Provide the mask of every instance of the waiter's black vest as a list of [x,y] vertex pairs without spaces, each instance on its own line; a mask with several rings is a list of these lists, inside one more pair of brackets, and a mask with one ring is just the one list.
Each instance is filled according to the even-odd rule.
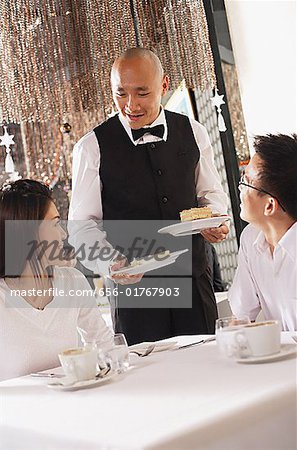
[[[185,209],[198,206],[195,185],[195,169],[199,160],[200,154],[188,117],[173,112],[165,111],[168,130],[167,141],[142,144],[135,146],[131,141],[120,121],[118,115],[114,116],[94,129],[100,147],[100,167],[99,171],[102,184],[102,203],[104,220],[158,220],[162,219],[180,221],[179,212]],[[203,237],[196,234],[193,238],[193,273],[199,275],[205,270],[206,262]]]

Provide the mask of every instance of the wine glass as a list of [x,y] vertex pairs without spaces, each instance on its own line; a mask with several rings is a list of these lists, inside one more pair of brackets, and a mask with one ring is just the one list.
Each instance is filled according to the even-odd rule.
[[246,316],[239,317],[231,316],[233,317],[220,318],[216,320],[216,342],[222,354],[228,357],[236,357],[238,350],[238,346],[236,341],[235,336],[238,330],[250,323],[250,319]]
[[110,339],[104,341],[96,337],[93,332],[90,332],[78,326],[77,327],[77,331],[80,337],[80,340],[84,348],[91,350],[96,350],[97,352],[98,372],[109,367],[110,368],[109,364],[109,360],[108,353],[113,347],[113,337]]
[[116,333],[114,336],[114,343],[113,347],[109,349],[106,353],[107,358],[109,359],[109,363],[111,364],[111,368],[119,373],[123,373],[128,369],[129,365],[129,350],[127,342],[124,333]]

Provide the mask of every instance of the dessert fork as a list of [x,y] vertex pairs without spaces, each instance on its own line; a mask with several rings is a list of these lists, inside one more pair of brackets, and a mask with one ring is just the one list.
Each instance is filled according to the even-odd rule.
[[104,378],[111,370],[111,365],[109,364],[107,364],[106,367],[100,367],[100,372],[96,375],[95,379]]
[[207,338],[196,342],[184,345],[179,346],[177,349],[180,350],[178,349],[190,348],[190,347],[209,342],[215,341],[216,339],[216,337],[214,336]]
[[60,374],[44,372],[38,372],[34,373],[31,373],[30,375],[31,377],[46,378],[64,378],[65,376],[64,374]]
[[131,350],[129,350],[129,353],[133,353],[139,356],[140,357],[145,357],[152,353],[155,347],[155,344],[152,344],[148,346],[145,351]]

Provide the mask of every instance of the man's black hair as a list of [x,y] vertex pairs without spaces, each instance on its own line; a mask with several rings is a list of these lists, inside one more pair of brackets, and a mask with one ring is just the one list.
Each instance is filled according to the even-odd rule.
[[261,159],[259,175],[260,187],[275,196],[283,206],[288,215],[297,221],[297,134],[288,135],[282,134],[268,134],[263,136],[256,136],[254,139],[254,147],[257,154]]

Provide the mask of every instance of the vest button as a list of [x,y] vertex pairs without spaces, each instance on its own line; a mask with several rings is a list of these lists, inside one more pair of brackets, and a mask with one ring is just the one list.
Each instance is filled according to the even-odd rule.
[[153,143],[150,144],[151,149],[155,149],[156,145]]
[[161,172],[163,171],[159,169],[158,171],[157,169],[157,173],[160,177],[161,176],[163,172]]
[[164,203],[167,203],[168,201],[168,199],[165,195],[162,199],[163,204]]

